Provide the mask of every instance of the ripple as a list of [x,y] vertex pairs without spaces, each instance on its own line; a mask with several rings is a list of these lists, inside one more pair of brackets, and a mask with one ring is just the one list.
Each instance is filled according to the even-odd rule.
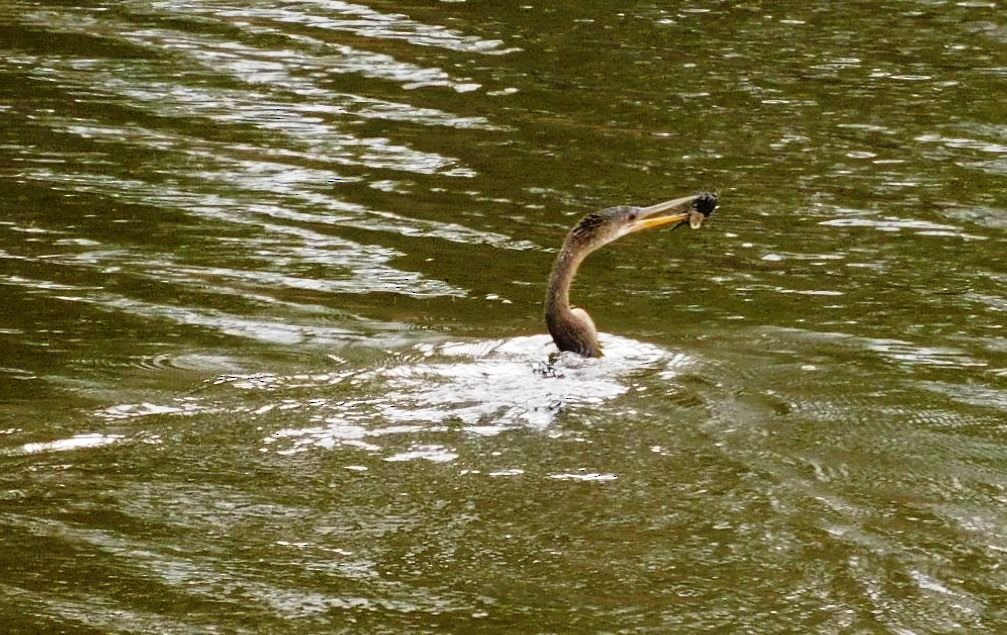
[[120,442],[125,438],[123,435],[94,433],[78,434],[68,438],[45,442],[26,443],[16,448],[9,449],[3,452],[9,455],[25,455],[56,452],[63,452],[102,447],[112,445]]
[[[2,587],[17,627],[150,632],[379,630],[713,631],[995,631],[1003,580],[1004,412],[1002,202],[994,180],[1004,173],[1004,125],[976,126],[996,110],[997,52],[961,25],[990,13],[934,1],[889,14],[855,5],[767,11],[759,2],[695,9],[546,4],[507,11],[488,3],[130,0],[101,7],[18,3],[5,12],[1,150],[13,168],[3,198],[0,289],[10,301],[4,336],[9,423],[0,432],[9,463],[0,528],[8,538]],[[595,278],[634,289],[608,298],[608,322],[681,344],[686,354],[607,335],[602,361],[556,356],[547,336],[486,339],[537,325],[545,241],[567,210],[701,178],[734,185],[739,203],[728,234],[744,251],[704,233],[691,257],[669,257],[657,241],[637,264],[600,253]],[[897,47],[888,32],[923,25]],[[530,47],[507,58],[511,41]],[[737,161],[739,139],[751,156]]]
[[[664,383],[690,364],[687,358],[620,337],[602,336],[607,356],[597,361],[564,356],[551,363],[545,361],[553,347],[549,336],[532,336],[501,340],[418,345],[373,369],[347,372],[336,377],[319,377],[316,385],[340,385],[352,393],[365,396],[288,403],[285,407],[306,409],[306,415],[320,425],[276,430],[264,440],[264,448],[280,453],[299,453],[311,448],[350,447],[395,457],[411,457],[428,446],[394,449],[404,439],[451,436],[460,432],[481,437],[493,437],[513,427],[547,428],[565,413],[585,407],[596,408],[629,392],[634,386],[633,373],[659,373]],[[264,387],[288,395],[291,387],[311,388],[309,380],[270,376],[226,382],[237,389],[258,390]],[[431,456],[415,456],[432,460],[456,454],[439,443]]]
[[617,475],[609,473],[603,473],[582,471],[571,473],[559,473],[549,475],[549,478],[556,480],[587,482],[602,482],[613,481],[617,479]]
[[457,453],[439,445],[419,445],[408,451],[394,454],[383,459],[388,462],[402,462],[418,460],[424,460],[436,463],[445,463],[454,461],[458,457]]
[[955,237],[967,240],[987,240],[987,237],[963,232],[960,228],[950,225],[921,220],[892,217],[871,218],[861,217],[859,218],[842,218],[823,221],[819,221],[819,225],[838,227],[868,227],[884,232],[897,233],[906,230],[910,230],[919,235],[941,237]]
[[183,400],[179,400],[175,405],[167,405],[151,403],[117,404],[98,411],[96,415],[106,420],[111,421],[129,420],[153,416],[170,415],[183,415],[188,416],[213,411],[201,405],[193,402],[183,404]]
[[988,362],[975,358],[965,351],[953,347],[943,346],[922,346],[898,340],[861,338],[865,348],[879,354],[884,358],[891,361],[913,365],[962,368],[980,368],[988,366]]
[[833,331],[813,331],[790,328],[774,328],[764,330],[769,337],[779,337],[786,342],[806,344],[813,343],[825,347],[833,347],[853,351],[868,351],[887,361],[908,367],[916,366],[931,367],[946,367],[967,369],[974,368],[985,368],[990,365],[986,360],[978,359],[967,351],[953,346],[928,346],[892,338],[871,338],[848,333]]
[[[227,200],[221,198],[222,191],[232,190],[235,199],[233,205],[275,219],[396,233],[413,238],[426,237],[471,244],[488,244],[502,248],[519,250],[538,249],[533,243],[482,229],[472,229],[456,223],[409,218],[400,214],[372,209],[319,193],[318,186],[331,180],[332,172],[295,166],[288,163],[292,159],[312,157],[286,151],[280,156],[271,156],[269,151],[256,146],[225,144],[190,138],[183,138],[133,126],[124,127],[56,121],[52,128],[87,138],[93,137],[127,140],[130,144],[156,149],[160,146],[174,146],[184,142],[184,154],[204,164],[197,183],[184,190],[162,184],[147,184],[85,173],[63,173],[47,168],[28,169],[23,176],[38,181],[60,182],[90,191],[109,194],[131,192],[148,204],[171,202],[185,205],[191,213],[211,206],[218,207]],[[191,164],[176,170],[166,166],[164,174],[177,174],[179,179],[191,180]],[[196,203],[201,191],[206,192],[203,205]],[[266,154],[254,159],[249,156]]]
[[347,31],[364,38],[403,40],[414,45],[442,48],[459,52],[501,55],[515,49],[502,49],[500,40],[485,40],[437,25],[424,24],[400,14],[385,13],[364,5],[348,3],[337,0],[307,0],[290,9],[282,3],[270,6],[266,3],[258,3],[252,6],[236,7],[232,4],[225,7],[185,0],[168,0],[140,5],[145,9],[149,7],[157,10],[185,15],[203,15],[235,22],[252,21],[256,23],[270,21],[280,24],[295,24],[328,31]]
[[948,137],[937,134],[927,134],[917,137],[915,140],[921,143],[937,143],[949,148],[977,150],[985,153],[998,154],[1007,154],[1007,144],[1003,144],[999,143],[964,137]]
[[224,369],[232,369],[241,364],[234,357],[211,353],[194,353],[175,353],[133,358],[141,369],[146,367],[156,371],[161,370],[179,370],[204,372],[211,371],[218,371]]
[[[951,207],[946,213],[960,220],[975,224],[981,227],[997,229],[1007,229],[1007,209],[978,205],[966,207],[962,206]],[[1007,173],[1007,160],[1004,164],[1005,169],[1004,172]]]
[[[178,64],[178,60],[164,60],[162,51],[169,50],[215,72],[228,72],[243,83],[272,85],[315,101],[336,104],[331,112],[348,113],[344,106],[361,107],[358,116],[416,121],[435,119],[444,124],[445,116],[434,109],[407,108],[400,104],[327,91],[319,87],[315,80],[328,78],[335,74],[356,73],[368,78],[395,81],[408,90],[429,87],[446,87],[458,92],[470,92],[481,87],[476,82],[455,79],[442,69],[421,66],[398,60],[389,54],[367,51],[344,44],[328,42],[302,33],[288,33],[289,25],[311,20],[306,14],[278,9],[269,15],[259,15],[254,23],[233,19],[239,16],[218,9],[211,12],[194,11],[211,17],[216,22],[237,27],[248,37],[270,40],[270,48],[257,48],[238,41],[223,39],[220,33],[211,38],[202,34],[154,27],[138,28],[137,23],[150,22],[150,13],[145,9],[142,18],[136,14],[131,21],[118,21],[109,15],[94,14],[85,16],[53,11],[38,11],[25,14],[22,19],[25,23],[106,38],[116,42],[129,42],[164,63]],[[461,127],[488,125],[483,118],[451,118],[447,125]],[[470,48],[485,53],[506,53],[511,51],[493,51],[498,43],[487,42]],[[75,67],[93,72],[100,63],[95,60],[75,62]],[[278,38],[285,40],[291,48],[278,49],[275,45]],[[290,17],[301,15],[302,20],[275,19],[280,16]],[[315,29],[322,25],[314,22],[310,25]],[[373,37],[369,36],[365,43],[374,42]],[[176,11],[180,7],[164,7]],[[271,19],[276,26],[267,26]]]
[[[399,600],[387,597],[387,590],[373,574],[374,563],[322,548],[316,544],[306,544],[299,554],[288,550],[282,561],[295,560],[305,571],[355,581],[353,594],[340,594],[315,591],[307,578],[285,580],[285,585],[248,579],[248,567],[261,567],[263,562],[238,563],[221,559],[210,538],[196,552],[160,545],[102,528],[84,527],[49,519],[39,520],[6,513],[0,521],[7,528],[29,538],[40,537],[74,546],[78,549],[122,563],[122,574],[131,577],[138,574],[148,581],[154,580],[179,601],[210,601],[218,603],[224,598],[243,611],[252,611],[262,618],[303,619],[337,610],[398,611],[408,614],[420,610],[431,611],[453,607],[453,601],[435,594],[415,591]],[[259,505],[236,492],[228,496],[219,491],[214,492],[212,501],[203,500],[204,492],[190,491],[189,507],[195,507],[196,516],[182,513],[176,523],[198,526],[211,535],[224,526],[233,525],[256,511],[261,518],[297,519],[303,514],[303,510]],[[155,507],[166,493],[154,500],[139,487],[131,501],[125,493],[116,498],[124,512],[139,520],[161,517]],[[84,624],[108,624],[133,628],[146,623],[131,611],[95,611],[90,597],[87,605],[92,608],[81,616]],[[64,606],[61,593],[50,595],[50,602],[61,610]],[[322,561],[331,562],[329,571],[317,569]],[[193,615],[194,620],[209,620],[205,616]],[[277,566],[271,558],[269,566]]]
[[[417,174],[437,174],[470,177],[474,173],[458,163],[456,159],[429,152],[418,151],[383,137],[360,137],[341,130],[322,116],[333,112],[341,114],[345,111],[333,106],[304,104],[300,105],[271,101],[268,96],[251,94],[247,91],[199,89],[167,83],[148,83],[134,86],[136,80],[124,80],[118,75],[110,75],[105,82],[106,89],[118,93],[134,107],[148,107],[156,116],[182,119],[199,116],[224,125],[240,124],[259,129],[272,135],[284,135],[284,153],[296,158],[298,150],[304,158],[336,165],[392,170]],[[100,136],[110,129],[99,123],[85,126],[77,125],[70,130],[84,137]],[[158,135],[162,144],[176,145],[186,137]]]
[[20,380],[33,380],[39,378],[36,373],[26,369],[14,367],[0,367],[0,374],[1,374],[11,379]]
[[[260,249],[279,248],[287,257],[299,262],[330,265],[341,268],[349,275],[343,279],[302,278],[263,270],[176,266],[171,255],[163,254],[162,266],[149,272],[158,278],[169,275],[177,282],[193,282],[206,289],[205,275],[260,281],[265,276],[281,286],[327,291],[357,293],[390,292],[421,296],[443,295],[464,296],[465,292],[439,281],[425,279],[420,274],[400,271],[382,264],[400,255],[398,251],[373,245],[365,245],[300,227],[264,222],[255,212],[275,209],[269,206],[251,204],[253,214],[249,215],[249,205],[238,200],[224,198],[218,194],[201,194],[140,182],[81,174],[60,174],[36,170],[29,175],[40,182],[59,183],[79,190],[100,193],[124,200],[161,206],[166,204],[182,206],[188,212],[209,221],[256,227],[265,233],[261,238],[251,240],[252,247],[258,242]],[[151,269],[150,254],[129,258],[142,271]],[[250,294],[248,288],[237,293]],[[259,293],[260,298],[270,297]],[[113,255],[117,252],[102,252]]]
[[995,409],[1007,414],[1007,390],[1002,390],[975,384],[958,384],[946,382],[917,382],[916,385],[939,394],[948,396],[962,403],[969,405]]

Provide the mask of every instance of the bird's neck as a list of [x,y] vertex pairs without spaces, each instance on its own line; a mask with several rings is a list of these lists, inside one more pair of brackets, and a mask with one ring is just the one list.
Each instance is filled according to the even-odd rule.
[[573,279],[580,265],[584,261],[585,254],[579,253],[566,241],[554,262],[548,283],[546,302],[546,313],[553,311],[562,311],[569,312],[571,308],[569,296]]
[[589,316],[581,309],[574,310],[571,306],[569,296],[572,282],[580,265],[588,254],[588,250],[580,248],[568,238],[555,261],[548,282],[545,306],[545,318],[547,326],[558,348],[562,351],[572,351],[591,358],[601,356],[601,350],[594,325]]

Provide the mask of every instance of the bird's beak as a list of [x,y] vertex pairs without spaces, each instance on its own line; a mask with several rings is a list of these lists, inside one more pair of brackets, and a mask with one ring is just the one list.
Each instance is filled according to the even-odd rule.
[[654,229],[668,225],[679,226],[688,222],[693,229],[700,228],[706,216],[695,208],[694,203],[700,195],[693,195],[663,202],[641,209],[638,215],[638,219],[631,224],[630,228],[631,232]]

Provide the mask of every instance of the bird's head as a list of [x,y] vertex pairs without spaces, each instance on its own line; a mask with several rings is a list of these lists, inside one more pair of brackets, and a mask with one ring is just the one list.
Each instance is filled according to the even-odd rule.
[[630,233],[662,227],[670,225],[674,228],[687,224],[694,229],[701,227],[703,221],[715,211],[719,203],[718,195],[711,193],[702,193],[656,204],[649,207],[619,206],[606,209],[586,215],[570,232],[569,240],[578,243],[585,252],[589,252]]

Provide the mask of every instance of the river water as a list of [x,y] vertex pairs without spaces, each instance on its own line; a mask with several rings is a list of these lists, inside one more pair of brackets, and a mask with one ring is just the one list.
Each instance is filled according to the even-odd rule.
[[[1007,9],[1000,1],[519,3],[303,0],[39,2],[0,5],[0,628],[5,632],[975,632],[1007,624]],[[620,203],[648,204],[703,190],[719,191],[722,207],[704,228],[630,236],[589,258],[573,292],[605,334],[603,360],[555,359],[540,316],[545,278],[566,229],[583,213]]]

